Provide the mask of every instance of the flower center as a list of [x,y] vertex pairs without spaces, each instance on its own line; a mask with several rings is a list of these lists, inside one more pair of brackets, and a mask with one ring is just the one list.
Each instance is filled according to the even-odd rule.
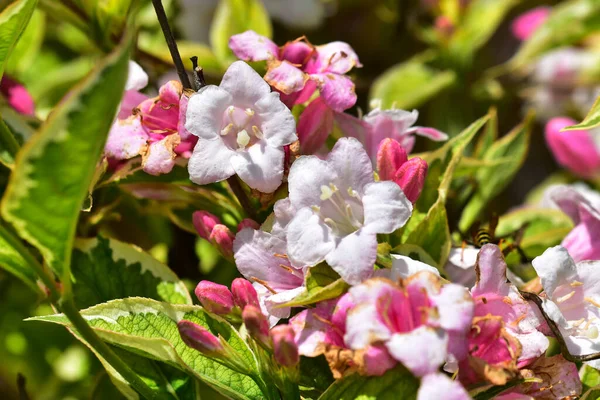
[[236,148],[239,152],[254,144],[259,140],[263,138],[263,134],[257,125],[255,115],[255,111],[251,108],[243,108],[232,105],[228,107],[223,116],[223,127],[220,133],[225,143],[231,148]]
[[345,236],[359,229],[363,224],[363,210],[362,203],[357,192],[350,187],[346,192],[339,190],[335,184],[331,183],[327,186],[325,185],[321,186],[321,194],[320,198],[322,201],[320,207],[313,206],[313,210],[319,214],[324,223],[328,225],[338,236]]

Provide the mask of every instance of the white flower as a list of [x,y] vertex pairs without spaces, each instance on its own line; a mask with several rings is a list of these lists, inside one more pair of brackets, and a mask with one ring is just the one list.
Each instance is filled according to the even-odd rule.
[[209,85],[201,89],[189,99],[186,118],[186,129],[199,138],[188,165],[191,181],[201,185],[221,181],[236,174],[252,188],[268,193],[273,192],[282,182],[284,166],[284,146],[296,141],[295,122],[290,110],[280,101],[278,93],[272,93],[268,84],[245,62],[237,61],[230,66],[224,76],[220,86]]
[[295,161],[290,171],[289,180],[289,197],[291,205],[297,212],[287,227],[287,253],[292,264],[312,266],[325,261],[349,284],[358,284],[372,275],[377,251],[377,233],[391,233],[405,224],[412,212],[412,205],[397,184],[390,182],[374,182],[373,171],[370,159],[359,141],[353,138],[343,138],[338,141],[326,159],[322,160],[315,156],[304,156]]

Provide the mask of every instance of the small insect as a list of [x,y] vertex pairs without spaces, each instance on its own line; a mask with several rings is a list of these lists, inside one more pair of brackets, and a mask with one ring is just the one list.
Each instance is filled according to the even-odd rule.
[[[527,224],[525,224],[516,231],[503,236],[496,236],[495,232],[498,225],[498,216],[493,214],[487,228],[480,228],[480,222],[475,223],[471,231],[471,240],[465,240],[462,245],[468,244],[480,248],[487,244],[496,244],[501,248],[505,257],[512,252],[515,251],[519,254],[522,264],[530,261],[520,246],[521,241],[525,230],[527,228]],[[509,238],[513,240],[507,244],[505,240]]]

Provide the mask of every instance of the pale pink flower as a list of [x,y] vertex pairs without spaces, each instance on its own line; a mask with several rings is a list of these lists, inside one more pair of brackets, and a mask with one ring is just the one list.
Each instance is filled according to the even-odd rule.
[[[584,261],[576,263],[563,246],[556,246],[548,249],[540,256],[534,259],[532,264],[540,278],[543,289],[543,309],[547,314],[558,326],[570,353],[574,355],[585,355],[600,352],[600,273],[600,261]],[[594,368],[600,368],[600,360],[586,362]]]
[[201,185],[221,181],[236,174],[252,188],[268,193],[273,192],[282,182],[284,166],[284,152],[283,147],[297,140],[294,118],[289,109],[279,100],[279,94],[271,92],[268,84],[246,63],[239,61],[230,66],[224,76],[220,86],[209,85],[201,89],[189,99],[185,125],[187,130],[199,138],[188,165],[191,181]]
[[412,212],[412,205],[396,184],[392,182],[374,182],[373,169],[368,156],[360,143],[355,138],[341,138],[324,161],[313,155],[301,157],[295,161],[291,168],[288,180],[290,205],[298,211],[287,226],[287,254],[293,265],[313,266],[325,260],[349,284],[358,284],[372,275],[377,251],[377,234],[393,232],[405,224]]
[[340,112],[353,106],[356,102],[356,95],[354,91],[354,83],[344,75],[354,67],[361,67],[358,57],[349,45],[343,42],[333,42],[320,46],[314,46],[305,41],[299,40],[287,43],[283,46],[279,47],[269,39],[251,30],[231,37],[229,42],[229,46],[237,57],[245,61],[267,61],[268,70],[264,78],[274,88],[286,95],[284,102],[290,106],[306,102],[318,87],[326,105],[335,111]]

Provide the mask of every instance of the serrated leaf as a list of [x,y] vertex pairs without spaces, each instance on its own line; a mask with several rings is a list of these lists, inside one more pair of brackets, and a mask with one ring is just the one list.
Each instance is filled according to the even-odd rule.
[[303,306],[338,297],[346,291],[349,287],[329,265],[322,263],[309,269],[305,278],[305,284],[306,290],[291,301],[281,305],[281,307],[290,307]]
[[399,64],[392,67],[386,71],[375,80],[371,89],[369,97],[371,101],[380,99],[382,108],[387,108],[396,107],[402,109],[408,109],[413,107],[417,107],[433,96],[454,83],[456,77],[453,71],[438,71],[428,66],[418,57],[403,63]]
[[0,78],[2,77],[6,63],[18,40],[25,29],[32,15],[38,0],[16,0],[11,3],[0,12]]
[[334,382],[318,400],[392,400],[401,399],[403,400],[416,399],[417,393],[419,386],[419,380],[403,367],[400,366],[390,370],[380,377],[368,377],[355,374],[349,375]]
[[525,160],[529,147],[533,116],[531,113],[523,123],[514,128],[510,133],[493,143],[482,155],[482,160],[487,162],[502,161],[504,165],[501,170],[496,166],[479,167],[473,177],[476,183],[475,192],[463,210],[459,224],[459,228],[462,232],[466,232],[478,218],[490,200],[505,188],[516,174]]
[[552,8],[552,12],[544,22],[522,45],[517,52],[508,63],[508,68],[519,68],[529,64],[532,61],[547,51],[561,46],[565,46],[573,44],[579,41],[589,34],[600,30],[600,3],[596,0],[572,0],[557,5]]
[[232,53],[228,45],[230,37],[248,30],[253,30],[259,34],[270,38],[272,35],[272,29],[268,14],[260,0],[220,0],[219,4],[215,13],[210,30],[210,41],[212,50],[218,59],[223,65],[227,65],[233,58]]
[[417,245],[433,258],[438,269],[442,269],[451,248],[450,232],[445,205],[447,194],[453,175],[466,147],[472,140],[475,135],[489,119],[488,114],[473,123],[462,132],[437,150],[431,153],[422,155],[429,165],[429,169],[423,191],[413,210],[413,215],[402,232],[402,239],[401,243]]
[[[252,352],[233,327],[223,319],[205,312],[200,306],[186,305],[173,305],[143,298],[130,298],[126,299],[114,300],[80,311],[82,315],[99,336],[107,342],[146,357],[165,362],[190,373],[214,387],[224,394],[234,399],[262,399],[263,395],[257,384],[249,376],[238,373],[186,346],[180,338],[177,327],[177,322],[185,319],[201,325],[216,335],[222,336],[241,358],[256,368],[256,361]],[[35,317],[28,320],[51,322],[71,327],[69,320],[61,314],[47,316]]]
[[176,304],[192,304],[192,300],[185,286],[169,268],[135,246],[110,239],[99,237],[95,239],[77,239],[72,256],[73,291],[77,308],[82,309],[111,300],[129,297],[144,297]]
[[88,194],[88,189],[123,92],[127,75],[131,36],[127,36],[115,51],[102,60],[92,72],[64,98],[62,102],[36,133],[21,150],[1,204],[2,217],[13,225],[20,236],[38,248],[49,266],[60,275],[68,276],[72,243],[80,210]]
[[594,128],[600,126],[600,95],[594,103],[592,107],[582,122],[576,125],[570,126],[562,129],[562,131],[581,130],[585,130]]
[[511,8],[520,1],[518,0],[475,0],[470,2],[463,18],[463,19],[452,36],[448,44],[448,52],[450,56],[462,63],[466,63],[470,61],[477,50],[486,43],[495,31]]
[[37,293],[42,292],[36,283],[37,279],[37,275],[27,261],[16,248],[14,241],[15,237],[8,232],[5,227],[0,226],[0,267],[17,277],[33,290]]

